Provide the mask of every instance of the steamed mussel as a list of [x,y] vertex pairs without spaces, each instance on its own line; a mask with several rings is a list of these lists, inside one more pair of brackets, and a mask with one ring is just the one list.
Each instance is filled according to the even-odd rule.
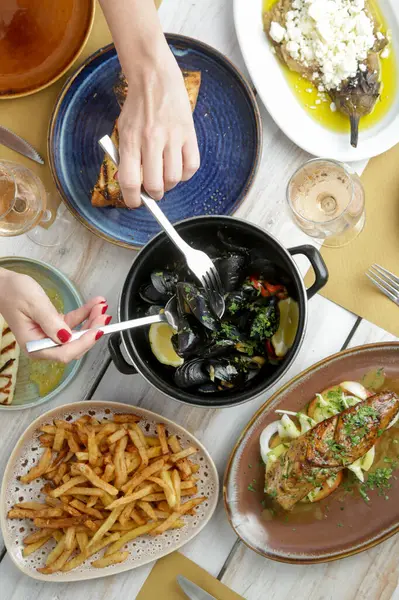
[[[146,314],[155,314],[163,308],[171,297],[175,297],[176,329],[171,338],[171,348],[184,362],[174,371],[173,380],[178,387],[200,394],[212,394],[242,389],[257,376],[264,367],[273,370],[284,359],[284,333],[281,329],[286,322],[285,317],[280,324],[280,302],[296,303],[290,296],[290,280],[282,269],[266,258],[260,250],[248,250],[237,245],[229,238],[223,240],[224,253],[213,260],[219,271],[225,292],[225,312],[221,319],[216,316],[203,288],[183,269],[161,269],[150,274],[150,282],[140,287],[139,296],[146,302]],[[280,344],[274,348],[274,339]]]

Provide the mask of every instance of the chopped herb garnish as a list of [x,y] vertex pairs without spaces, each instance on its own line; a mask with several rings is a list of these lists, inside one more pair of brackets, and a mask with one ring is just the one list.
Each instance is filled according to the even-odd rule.
[[359,492],[362,497],[365,501],[365,502],[369,502],[370,500],[369,496],[367,495],[366,490],[365,490],[363,485],[361,486],[359,486]]
[[251,468],[252,468],[252,464],[248,464],[248,467]]
[[386,497],[384,499],[389,499],[386,493],[391,487],[390,479],[391,479],[393,474],[393,470],[390,466],[385,468],[377,468],[374,473],[369,474],[366,482],[359,487],[360,493],[365,500],[368,501],[370,500],[366,493],[366,490],[378,490],[378,495]]
[[377,433],[377,437],[380,437],[384,432],[384,430],[382,429],[378,429]]
[[247,491],[256,492],[256,490],[253,486],[252,483],[250,483],[247,488],[249,490]]
[[339,527],[344,527],[344,525],[342,523],[338,522],[337,525]]

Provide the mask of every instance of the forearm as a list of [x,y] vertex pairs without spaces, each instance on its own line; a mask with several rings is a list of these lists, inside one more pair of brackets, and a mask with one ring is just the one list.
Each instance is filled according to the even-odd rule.
[[155,60],[168,48],[162,30],[155,5],[152,0],[99,0],[112,34],[122,68],[128,79],[134,76],[135,72],[141,69],[147,60]]
[[0,315],[2,311],[2,307],[4,304],[4,299],[7,292],[7,277],[9,273],[10,272],[3,268],[0,268]]

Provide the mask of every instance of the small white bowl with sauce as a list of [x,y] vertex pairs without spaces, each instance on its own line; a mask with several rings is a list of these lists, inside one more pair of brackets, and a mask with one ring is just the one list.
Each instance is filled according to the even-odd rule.
[[[21,352],[17,377],[16,387],[13,402],[9,405],[0,405],[0,411],[8,411],[25,409],[45,403],[52,399],[66,387],[76,376],[82,364],[84,358],[66,365],[49,361],[33,360]],[[31,276],[41,285],[59,312],[65,313],[80,307],[84,302],[80,293],[74,285],[61,271],[46,263],[36,260],[20,257],[2,257],[0,261],[0,267]]]

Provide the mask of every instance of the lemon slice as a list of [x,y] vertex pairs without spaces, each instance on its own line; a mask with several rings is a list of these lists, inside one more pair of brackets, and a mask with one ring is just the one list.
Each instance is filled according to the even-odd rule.
[[161,364],[177,367],[183,364],[184,360],[179,356],[178,356],[173,347],[171,339],[176,332],[168,323],[156,323],[151,325],[149,332],[149,339],[152,351],[155,356]]
[[288,299],[281,300],[278,305],[280,314],[280,319],[279,328],[272,338],[272,342],[275,352],[278,357],[283,357],[292,346],[297,332],[299,319],[299,307],[296,301],[291,298],[286,298]]

